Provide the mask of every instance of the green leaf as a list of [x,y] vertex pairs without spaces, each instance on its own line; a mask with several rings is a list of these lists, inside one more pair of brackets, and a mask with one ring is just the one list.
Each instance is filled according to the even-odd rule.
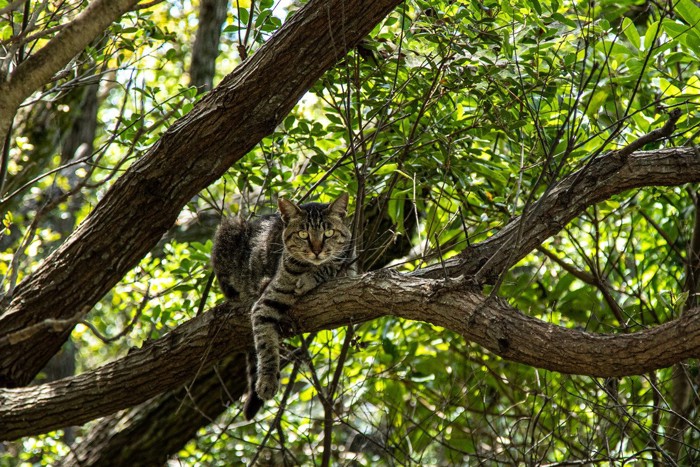
[[566,17],[560,13],[554,13],[550,16],[554,19],[574,29],[578,28],[578,24],[574,21]]
[[672,39],[678,40],[687,34],[690,29],[689,27],[683,24],[677,22],[671,21],[663,21],[662,26],[666,33],[670,35]]
[[263,10],[256,19],[255,22],[255,27],[259,27],[263,24],[264,24],[268,17],[270,16],[271,12],[270,10]]
[[154,322],[158,322],[158,318],[160,317],[162,310],[161,305],[156,305],[153,309],[151,313],[151,320]]
[[383,337],[382,340],[382,347],[385,353],[393,357],[394,358],[396,358],[398,354],[396,344],[391,340],[389,338]]
[[12,37],[13,33],[12,27],[11,27],[9,23],[5,23],[1,25],[0,26],[0,40],[4,41],[8,40]]
[[238,11],[238,16],[239,14],[238,21],[239,19],[242,26],[241,27],[243,30],[247,24],[249,20],[249,16],[250,14],[248,9],[244,8],[240,8]]
[[648,27],[644,37],[644,50],[649,50],[653,45],[653,41],[657,33],[659,25],[659,21],[653,23]]
[[700,34],[698,34],[697,30],[693,30],[686,38],[686,43],[688,46],[695,54],[700,55]]
[[375,172],[376,175],[384,175],[394,173],[398,168],[398,164],[394,163],[388,163],[378,168]]
[[683,308],[689,297],[689,293],[690,292],[686,291],[680,294],[679,294],[677,299],[675,303],[674,304],[674,311],[676,311],[676,313],[680,313],[683,309]]
[[630,18],[625,17],[622,24],[622,30],[624,34],[630,42],[633,45],[639,50],[641,47],[641,43],[639,34]]
[[538,0],[529,0],[528,2],[533,8],[536,11],[538,15],[542,15],[542,8]]
[[244,30],[246,26],[235,23],[236,24],[227,25],[223,30],[224,33],[232,32],[236,32],[240,30]]
[[694,28],[700,27],[700,7],[697,6],[693,0],[679,0],[674,6],[675,12],[689,25]]

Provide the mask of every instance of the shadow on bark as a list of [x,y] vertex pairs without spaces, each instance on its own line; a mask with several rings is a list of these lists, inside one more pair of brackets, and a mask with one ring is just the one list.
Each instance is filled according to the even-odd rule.
[[83,440],[72,447],[71,452],[59,465],[66,466],[137,465],[150,466],[163,465],[170,456],[179,451],[186,442],[195,437],[197,430],[211,423],[233,402],[238,400],[247,388],[244,354],[238,354],[209,369],[193,382],[179,389],[155,398],[141,405],[121,412],[100,421]]

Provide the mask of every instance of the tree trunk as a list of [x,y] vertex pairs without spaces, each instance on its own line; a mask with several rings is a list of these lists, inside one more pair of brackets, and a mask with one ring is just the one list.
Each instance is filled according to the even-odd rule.
[[77,445],[72,447],[71,452],[60,465],[67,467],[94,467],[104,465],[163,465],[168,457],[178,452],[187,441],[193,438],[201,427],[210,424],[232,403],[238,400],[247,388],[244,354],[238,354],[217,365],[216,369],[210,368],[186,386],[128,410],[124,413],[119,413],[102,421],[93,428],[88,436]]
[[200,0],[199,22],[195,40],[192,51],[192,59],[190,69],[190,84],[197,87],[199,92],[210,91],[213,87],[213,81],[216,60],[219,50],[219,44],[222,26],[226,18],[228,0]]
[[[691,411],[698,406],[698,397],[697,388],[693,388],[693,378],[683,361],[674,366],[672,377],[672,387],[671,391],[669,420],[666,437],[665,447],[669,452],[671,457],[679,464],[684,464],[681,455],[684,434],[690,424]],[[691,239],[688,243],[688,256],[686,260],[684,291],[689,294],[683,310],[683,314],[698,306],[698,290],[700,286],[700,198],[700,194],[696,190],[694,202],[694,222]]]

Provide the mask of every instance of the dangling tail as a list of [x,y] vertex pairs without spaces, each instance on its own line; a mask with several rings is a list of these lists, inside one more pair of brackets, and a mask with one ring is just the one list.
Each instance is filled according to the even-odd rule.
[[252,420],[264,404],[264,401],[259,397],[255,391],[255,386],[257,378],[257,356],[254,349],[252,348],[247,352],[246,365],[248,385],[248,392],[243,411],[246,420]]

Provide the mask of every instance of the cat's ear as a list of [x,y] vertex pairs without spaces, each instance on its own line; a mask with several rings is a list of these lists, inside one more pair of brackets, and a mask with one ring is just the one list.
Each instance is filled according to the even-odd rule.
[[294,203],[290,201],[283,198],[278,198],[278,208],[282,218],[286,224],[292,217],[297,216],[301,213],[301,209]]
[[328,210],[329,212],[337,215],[342,218],[344,218],[346,214],[347,210],[348,200],[348,193],[343,193],[334,201],[329,205]]

